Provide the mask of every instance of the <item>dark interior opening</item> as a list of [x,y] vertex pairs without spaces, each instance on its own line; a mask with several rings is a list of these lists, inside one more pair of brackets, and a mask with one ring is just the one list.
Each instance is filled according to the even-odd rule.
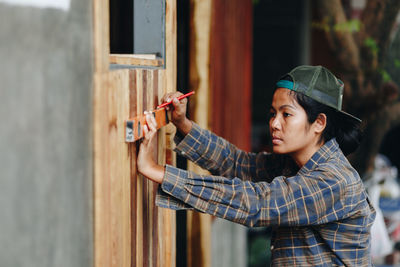
[[109,0],[110,8],[110,53],[117,54],[133,54],[133,0],[123,0],[115,1]]

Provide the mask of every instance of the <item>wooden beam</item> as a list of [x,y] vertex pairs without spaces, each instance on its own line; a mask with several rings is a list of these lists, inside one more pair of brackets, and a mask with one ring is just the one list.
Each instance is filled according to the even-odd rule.
[[[189,88],[196,91],[196,95],[190,102],[190,106],[191,114],[194,114],[193,118],[202,128],[209,128],[209,112],[210,108],[209,89],[209,74],[210,52],[210,40],[211,24],[212,4],[212,0],[191,0],[190,4],[191,16],[190,26],[192,30],[190,37],[190,51],[189,80]],[[207,267],[211,266],[211,216],[206,214],[201,214],[197,212],[187,212],[187,263],[188,267]],[[207,174],[207,172],[191,162],[188,162],[188,170],[192,171],[199,174]]]
[[94,244],[95,266],[131,266],[131,191],[130,180],[131,168],[127,144],[121,140],[125,134],[124,120],[129,114],[129,70],[119,70],[114,72],[95,74],[94,129],[94,215],[95,228]]
[[109,62],[112,64],[129,65],[140,66],[144,66],[159,67],[164,65],[164,60],[160,58],[153,58],[153,56],[151,56],[146,58],[145,56],[141,55],[139,56],[127,54],[110,54],[109,57]]

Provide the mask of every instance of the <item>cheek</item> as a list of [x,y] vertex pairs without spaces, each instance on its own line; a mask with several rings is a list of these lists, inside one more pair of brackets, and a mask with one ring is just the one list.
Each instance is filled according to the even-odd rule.
[[309,126],[303,118],[294,118],[290,121],[291,122],[286,124],[287,132],[292,136],[301,138],[308,132],[309,128]]

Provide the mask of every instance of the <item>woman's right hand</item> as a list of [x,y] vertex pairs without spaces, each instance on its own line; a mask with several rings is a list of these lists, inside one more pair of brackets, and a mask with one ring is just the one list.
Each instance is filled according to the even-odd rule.
[[186,135],[190,130],[192,126],[192,122],[186,117],[187,105],[187,98],[184,98],[180,100],[176,99],[183,94],[179,92],[172,92],[174,93],[169,93],[165,94],[161,100],[162,103],[166,102],[170,102],[172,99],[172,105],[170,105],[166,106],[166,109],[170,116],[171,121],[177,128],[182,134]]

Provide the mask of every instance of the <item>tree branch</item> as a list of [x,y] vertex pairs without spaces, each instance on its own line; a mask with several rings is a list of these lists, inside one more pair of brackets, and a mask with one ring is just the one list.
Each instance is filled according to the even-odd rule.
[[341,68],[346,71],[352,73],[356,73],[356,71],[360,66],[359,49],[355,40],[350,30],[337,30],[336,25],[344,25],[347,21],[342,5],[340,0],[322,1],[318,0],[314,2],[318,14],[323,24],[327,24],[329,27],[325,28],[325,36],[331,49],[337,58]]
[[[391,33],[396,21],[396,18],[400,9],[400,0],[388,0],[384,1],[380,0],[368,0],[366,7],[365,7],[361,16],[361,20],[363,27],[360,34],[360,45],[365,47],[365,41],[369,38],[376,42],[376,47],[379,47],[379,50],[377,54],[377,58],[378,64],[373,65],[381,65],[385,58],[389,45],[390,37]],[[371,55],[364,64],[371,65]]]

